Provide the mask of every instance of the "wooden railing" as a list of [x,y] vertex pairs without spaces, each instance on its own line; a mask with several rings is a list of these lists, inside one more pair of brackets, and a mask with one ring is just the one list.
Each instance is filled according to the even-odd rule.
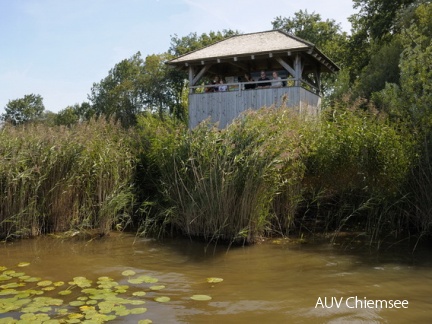
[[[246,82],[240,82],[217,84],[210,84],[204,85],[190,86],[190,93],[199,93],[216,92],[220,91],[219,87],[223,86],[226,87],[226,91],[243,91],[259,89],[268,88],[272,88],[279,87],[272,84],[282,82],[284,87],[298,87],[299,85],[309,91],[318,95],[320,93],[318,88],[305,80],[297,81],[293,78],[285,78],[287,79],[274,80],[270,79],[270,80]],[[257,87],[253,89],[246,89],[246,85],[254,85]],[[259,85],[268,84],[269,82],[271,86],[264,87]]]
[[[191,87],[191,92],[189,96],[189,127],[194,128],[201,122],[209,118],[211,122],[218,123],[220,128],[224,128],[243,112],[249,109],[258,109],[262,107],[279,106],[284,102],[285,105],[294,109],[300,113],[311,115],[317,115],[320,110],[321,100],[320,96],[306,88],[309,85],[303,86],[291,86],[289,83],[295,80],[291,79],[281,79],[289,86],[279,87],[269,87],[244,90],[245,83],[226,83],[227,91],[217,91],[213,92],[204,90],[215,86],[216,85],[199,86]],[[271,80],[260,82],[256,81],[251,83],[257,84],[271,82]]]

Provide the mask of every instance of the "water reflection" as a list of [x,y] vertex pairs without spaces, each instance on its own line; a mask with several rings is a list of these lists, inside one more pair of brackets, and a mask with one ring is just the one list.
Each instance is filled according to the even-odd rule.
[[[52,281],[70,281],[73,277],[84,276],[94,281],[101,276],[109,276],[123,284],[129,284],[121,274],[126,269],[134,270],[138,275],[149,275],[159,279],[158,283],[167,287],[162,291],[148,291],[143,298],[146,302],[147,313],[125,317],[122,322],[136,323],[140,319],[149,318],[155,323],[338,323],[352,322],[383,323],[429,322],[432,318],[432,271],[432,260],[428,248],[418,250],[413,254],[408,250],[397,249],[377,251],[366,249],[360,244],[356,246],[333,245],[326,243],[295,244],[280,240],[244,247],[210,246],[185,239],[159,241],[139,238],[127,233],[90,241],[53,239],[47,237],[4,244],[0,246],[1,266],[14,267],[20,262],[26,261],[32,263],[26,270],[28,274]],[[403,309],[350,308],[345,299],[355,296],[362,299],[409,300],[409,308]],[[342,298],[342,304],[328,308],[317,305],[318,298]],[[189,299],[194,294],[210,295],[213,300],[204,302]],[[162,304],[153,301],[153,297],[162,294],[171,298],[170,302]],[[209,277],[219,277],[225,279],[220,284],[210,284],[205,279]],[[0,313],[0,319],[11,315]]]

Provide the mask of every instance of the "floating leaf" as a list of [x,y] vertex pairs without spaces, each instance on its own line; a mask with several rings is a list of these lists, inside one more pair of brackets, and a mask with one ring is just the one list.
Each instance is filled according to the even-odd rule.
[[21,292],[15,295],[15,297],[19,299],[26,298],[30,296],[30,293],[26,291],[22,292]]
[[84,317],[84,315],[79,313],[72,313],[68,315],[68,318],[71,319],[80,319]]
[[8,268],[4,266],[0,266],[0,271],[3,271],[7,269]]
[[36,297],[34,298],[34,302],[35,304],[43,306],[43,305],[48,306],[59,306],[63,304],[63,300],[62,299],[47,297]]
[[43,291],[51,291],[55,289],[55,287],[51,286],[46,287],[42,288]]
[[5,284],[0,286],[0,288],[4,289],[15,288],[25,286],[25,284],[21,283],[16,283],[12,282],[12,283]]
[[26,267],[30,265],[30,263],[28,262],[21,262],[16,266],[21,267]]
[[132,305],[140,305],[145,304],[145,301],[141,300],[128,300],[127,302]]
[[126,306],[120,305],[116,305],[118,306],[112,307],[110,311],[114,311],[117,316],[125,316],[130,315],[130,310],[125,307]]
[[28,283],[35,282],[37,282],[41,280],[41,278],[37,277],[31,277],[25,280],[24,281]]
[[122,275],[125,276],[132,276],[136,274],[136,272],[132,270],[126,270],[122,272]]
[[213,298],[207,295],[194,295],[191,297],[190,298],[197,301],[207,301],[212,299]]
[[91,287],[91,285],[92,281],[84,277],[74,277],[72,282],[69,282],[69,284],[77,285],[78,287],[83,288]]
[[95,307],[94,306],[82,305],[84,306],[80,306],[80,310],[83,312],[85,312],[89,310],[95,310]]
[[23,272],[16,272],[9,275],[12,277],[20,277],[25,275],[25,273]]
[[62,281],[57,281],[59,282],[55,282],[52,284],[56,287],[59,287],[64,285],[65,283]]
[[131,295],[139,297],[147,295],[146,294],[146,292],[142,291],[139,291],[135,292]]
[[46,280],[45,281],[41,281],[36,284],[41,287],[50,286],[52,283],[52,281]]
[[213,277],[209,277],[211,278],[207,278],[207,282],[210,283],[218,283],[223,281],[223,279],[221,278]]
[[132,284],[140,284],[144,282],[142,279],[138,278],[131,278],[133,279],[129,279],[128,282]]
[[141,282],[150,283],[154,283],[158,282],[158,279],[156,278],[145,275],[139,277],[137,278],[143,281]]
[[149,289],[154,290],[161,290],[165,288],[165,286],[163,285],[156,285],[158,286],[153,286],[149,287]]
[[0,276],[0,281],[6,281],[12,279],[12,277],[7,275],[3,275],[5,274],[1,275]]
[[117,288],[115,289],[120,289],[125,290],[129,289],[129,286],[125,285],[120,285],[115,287]]
[[24,281],[30,278],[31,278],[31,277],[27,275],[22,275],[24,276],[20,276],[19,279]]
[[149,319],[144,319],[146,320],[142,320],[138,321],[138,324],[149,324],[154,323]]
[[17,294],[17,290],[13,289],[4,289],[0,290],[0,296],[5,295],[12,295]]
[[147,308],[133,308],[135,309],[131,309],[130,312],[132,314],[136,315],[145,313],[147,310]]
[[73,301],[68,304],[71,306],[83,306],[85,303],[82,301]]
[[169,302],[170,300],[170,298],[165,296],[161,296],[159,297],[155,297],[154,300],[161,303]]
[[67,295],[68,295],[72,293],[72,291],[70,290],[64,290],[57,293],[60,295],[64,295],[62,296]]

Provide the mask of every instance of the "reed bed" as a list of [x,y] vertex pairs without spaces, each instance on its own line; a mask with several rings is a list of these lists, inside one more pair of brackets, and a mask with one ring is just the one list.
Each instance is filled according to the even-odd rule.
[[[215,240],[252,242],[276,225],[285,228],[292,222],[296,203],[299,196],[297,180],[304,170],[300,159],[305,143],[300,138],[297,128],[307,126],[294,121],[299,119],[290,111],[285,109],[282,115],[273,108],[263,112],[250,112],[223,131],[204,123],[191,133],[177,129],[169,133],[161,124],[151,131],[147,120],[141,121],[141,125],[146,132],[144,136],[151,140],[151,157],[154,164],[158,166],[160,176],[159,191],[167,207],[161,213],[164,219],[158,223],[168,224],[188,236],[201,237],[208,241]],[[288,207],[278,204],[278,215],[275,206],[275,197],[285,191],[291,191]]]
[[154,216],[145,218],[145,231],[154,225],[160,233],[162,229],[178,231],[185,235],[203,238],[208,241],[217,240],[248,243],[256,241],[260,236],[277,234],[288,235],[291,230],[312,232],[323,231],[336,233],[346,230],[361,230],[376,238],[383,233],[395,231],[408,219],[395,212],[403,197],[401,191],[410,169],[412,160],[412,138],[400,133],[391,125],[368,112],[335,110],[330,114],[324,114],[320,120],[306,120],[289,109],[272,107],[244,114],[223,131],[205,122],[191,132],[177,125],[169,125],[151,118],[140,118],[141,135],[148,143],[146,161],[154,176],[156,196],[155,203],[150,204]]
[[28,124],[20,127],[4,126],[0,131],[0,233],[3,238],[27,237],[54,232],[93,230],[105,235],[113,226],[124,227],[130,220],[134,197],[132,188],[135,158],[125,132],[117,126],[99,119],[70,127],[50,127],[39,124]]

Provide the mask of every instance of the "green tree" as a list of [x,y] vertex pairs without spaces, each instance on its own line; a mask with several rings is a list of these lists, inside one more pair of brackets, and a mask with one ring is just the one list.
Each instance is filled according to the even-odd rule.
[[75,124],[79,122],[80,118],[79,114],[76,106],[80,105],[76,105],[74,106],[69,106],[62,110],[58,112],[55,118],[55,124],[57,125],[61,125],[70,126]]
[[9,101],[5,108],[5,113],[2,114],[1,119],[14,125],[19,125],[31,121],[35,121],[39,119],[42,115],[45,109],[43,102],[43,99],[40,95],[30,94],[21,98]]
[[369,100],[374,92],[378,92],[385,88],[386,83],[390,83],[398,85],[400,84],[400,74],[399,61],[402,50],[402,45],[398,37],[394,37],[391,42],[379,46],[375,46],[371,53],[370,59],[368,65],[365,66],[358,77],[355,83],[355,87],[354,96],[364,98]]
[[178,56],[183,55],[191,51],[197,50],[215,43],[240,33],[238,31],[234,31],[229,29],[215,32],[211,30],[208,34],[204,33],[200,35],[196,33],[191,33],[186,36],[180,37],[176,34],[173,36],[171,36],[171,44],[168,50],[168,54],[174,57]]
[[400,11],[412,4],[416,2],[416,0],[353,0],[355,9],[359,9],[359,13],[352,16],[350,20],[355,20],[359,23],[355,25],[362,30],[362,35],[371,39],[379,39],[383,40],[387,39],[391,39],[392,35],[398,34],[400,31],[397,18]]
[[107,118],[113,118],[121,122],[122,125],[126,127],[136,124],[136,115],[143,110],[144,104],[143,82],[144,72],[143,74],[144,61],[141,57],[140,51],[129,59],[122,60],[120,63],[116,64],[114,68],[109,71],[108,76],[103,79],[98,83],[94,83],[88,98],[92,105],[92,110],[97,117],[104,116]]
[[417,0],[353,0],[354,4],[354,8],[360,11],[348,18],[352,26],[352,32],[347,49],[346,62],[350,72],[350,81],[353,83],[369,63],[376,50],[381,46],[392,42],[394,36],[398,35],[400,31],[399,17],[399,13]]
[[274,29],[279,29],[308,41],[314,44],[327,55],[334,60],[335,63],[340,65],[344,63],[344,50],[347,40],[347,34],[341,30],[341,26],[335,20],[331,19],[323,21],[320,15],[314,12],[310,14],[306,11],[299,10],[301,11],[295,13],[293,18],[276,17],[272,24]]
[[414,10],[414,14],[409,21],[409,24],[402,30],[402,41],[404,49],[402,53],[400,62],[401,74],[401,93],[402,99],[414,120],[416,125],[428,131],[432,130],[432,67],[432,3],[426,1],[422,3]]
[[[306,11],[301,10],[295,13],[293,18],[276,17],[272,24],[274,29],[279,29],[313,43],[338,65],[343,68],[345,66],[346,48],[348,40],[346,32],[342,32],[340,25],[334,20],[328,20],[323,21],[320,15],[313,12],[310,14]],[[323,75],[322,80],[322,89],[324,94],[327,95],[334,93],[337,75]]]

